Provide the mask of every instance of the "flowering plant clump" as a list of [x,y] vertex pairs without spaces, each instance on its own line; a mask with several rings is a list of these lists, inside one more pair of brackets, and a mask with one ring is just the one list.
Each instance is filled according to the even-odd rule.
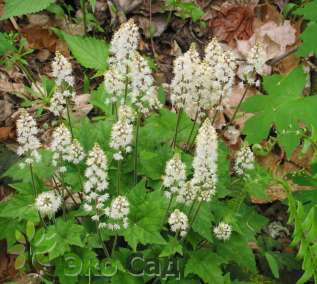
[[[242,86],[247,89],[260,89],[267,62],[265,49],[259,42],[254,45],[243,61],[234,52],[214,38],[201,50],[194,44],[182,54],[174,59],[171,83],[164,88],[159,85],[148,58],[139,51],[141,35],[135,22],[131,19],[121,25],[111,38],[106,67],[102,70],[100,84],[91,94],[90,101],[94,108],[88,115],[78,115],[75,108],[76,96],[74,62],[57,51],[51,65],[51,93],[45,110],[52,121],[53,130],[49,132],[32,108],[19,110],[16,125],[18,162],[10,167],[4,175],[16,192],[0,203],[0,223],[7,232],[3,234],[7,241],[8,249],[16,254],[16,267],[39,278],[42,283],[123,283],[208,283],[212,284],[239,283],[267,283],[256,277],[261,273],[257,264],[266,262],[275,277],[278,272],[278,258],[284,265],[288,262],[267,248],[273,241],[260,238],[259,233],[264,230],[269,221],[249,202],[256,197],[266,198],[266,188],[275,181],[286,189],[291,196],[290,205],[298,234],[309,232],[309,241],[303,245],[308,247],[313,241],[313,225],[306,221],[307,230],[302,229],[294,211],[304,216],[306,211],[296,201],[283,178],[278,178],[261,167],[257,162],[264,151],[260,144],[250,145],[240,137],[240,131],[234,123],[240,108],[251,109],[260,107],[251,103],[243,105],[246,93],[242,97],[233,114],[224,111],[229,109],[235,86]],[[228,143],[224,133],[238,133],[234,143]],[[79,63],[86,62],[82,56]],[[317,214],[311,213],[312,220]]]

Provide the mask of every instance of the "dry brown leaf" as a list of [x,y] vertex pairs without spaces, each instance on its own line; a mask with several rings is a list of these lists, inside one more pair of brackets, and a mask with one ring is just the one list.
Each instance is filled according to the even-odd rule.
[[221,41],[226,41],[230,46],[235,46],[235,40],[248,40],[252,36],[253,32],[253,22],[255,17],[253,5],[245,6],[229,5],[223,5],[217,15],[208,23],[213,32],[216,37]]
[[254,45],[257,42],[261,42],[264,46],[266,53],[267,60],[283,55],[286,51],[288,46],[292,46],[296,41],[296,31],[289,21],[285,21],[283,24],[279,25],[272,21],[270,21],[256,28],[254,33],[252,37],[248,40],[237,40],[237,51],[245,57],[249,51]]
[[20,30],[22,34],[27,40],[30,48],[35,49],[46,49],[53,53],[55,53],[57,49],[58,50],[64,55],[66,56],[70,55],[66,44],[59,39],[52,31],[46,28],[42,28],[41,26],[29,26],[31,27],[26,27]]
[[166,30],[168,22],[167,24],[167,22],[165,16],[163,16],[157,15],[159,16],[154,16],[153,15],[152,20],[151,24],[150,21],[148,17],[139,16],[134,18],[138,21],[139,25],[143,32],[146,37],[149,38],[151,37],[151,33],[150,32],[153,28],[153,32],[152,36],[154,37],[158,37]]
[[24,84],[20,83],[16,83],[10,82],[9,81],[4,79],[0,79],[0,91],[7,93],[14,93],[12,94],[20,93],[24,93],[25,87],[24,89]]
[[93,107],[89,102],[90,98],[90,94],[83,94],[81,95],[77,95],[74,100],[75,104],[73,110],[74,108],[74,113],[76,117],[82,117],[87,115],[93,108]]
[[15,138],[14,137],[15,135],[12,127],[0,127],[0,142],[3,142],[9,139]]

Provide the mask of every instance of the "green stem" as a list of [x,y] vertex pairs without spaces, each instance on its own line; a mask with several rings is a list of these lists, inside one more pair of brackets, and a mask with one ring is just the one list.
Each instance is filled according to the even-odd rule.
[[117,169],[117,194],[119,197],[120,193],[120,187],[121,171],[121,160],[118,160]]
[[79,165],[77,163],[76,165],[76,169],[78,173],[79,182],[81,187],[81,192],[78,193],[80,199],[83,203],[83,198],[81,194],[83,192],[84,188],[84,187],[80,171]]
[[176,146],[178,132],[179,126],[181,120],[181,116],[183,111],[183,109],[182,107],[178,113],[176,125],[174,137],[172,141],[172,146],[174,150]]
[[[30,163],[30,171],[32,183],[34,198],[38,197],[37,196],[37,192],[35,184],[33,169],[32,165]],[[42,217],[39,211],[38,213],[40,220],[44,227],[46,227],[46,225],[43,218]]]
[[99,240],[102,246],[104,252],[106,256],[110,258],[110,254],[102,238],[101,232],[99,228],[99,221],[97,221],[96,224],[96,229]]
[[233,122],[239,110],[244,99],[246,95],[248,90],[248,85],[245,89],[245,90],[239,102],[237,107],[236,108],[234,113],[230,120],[230,125]]
[[174,194],[175,196],[174,192],[171,196],[170,200],[169,201],[168,207],[167,208],[164,220],[165,222],[165,220],[168,216],[169,211],[172,204],[172,202],[174,198]]
[[139,137],[140,119],[140,115],[138,112],[137,117],[135,139],[135,143],[134,160],[134,185],[138,184],[137,183],[137,179],[138,173],[137,174],[138,158],[138,141]]
[[116,232],[114,239],[112,248],[111,253],[111,255],[113,255],[116,247],[118,236]]
[[196,203],[196,198],[192,203],[188,213],[188,216],[189,218],[191,214],[193,209],[194,209],[194,207]]
[[199,203],[197,208],[194,214],[191,222],[190,223],[190,227],[193,225],[196,218],[199,212],[203,201],[201,200]]
[[37,84],[32,73],[28,68],[28,67],[23,65],[23,63],[20,63],[18,62],[16,63],[18,67],[25,75],[31,86],[33,82],[34,87],[38,90],[37,91],[43,96],[41,97],[45,97],[45,93],[42,90]]
[[37,192],[35,184],[33,169],[32,165],[30,163],[30,170],[32,183],[33,191],[34,198],[38,197],[37,196]]
[[198,110],[195,115],[195,117],[192,128],[190,132],[190,134],[187,140],[186,145],[186,146],[189,151],[190,148],[190,144],[191,138],[195,128],[197,122],[198,116],[198,112],[199,114]]
[[68,122],[70,129],[72,140],[74,139],[73,130],[70,117],[69,101],[69,99],[66,100],[66,104],[67,116]]
[[124,99],[124,103],[126,103],[128,92],[128,85],[129,81],[128,72],[129,72],[128,65],[126,67],[125,82],[125,86]]

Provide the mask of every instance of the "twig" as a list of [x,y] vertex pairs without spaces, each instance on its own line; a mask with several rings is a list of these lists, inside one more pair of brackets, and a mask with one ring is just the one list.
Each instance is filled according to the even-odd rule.
[[20,30],[20,28],[15,20],[15,18],[14,17],[10,17],[9,19],[15,29],[19,32]]
[[281,55],[268,60],[267,62],[266,60],[266,64],[272,66],[277,64],[281,62],[281,61],[297,51],[298,47],[296,47],[292,49]]
[[249,86],[246,86],[245,90],[235,110],[235,111],[230,120],[230,125],[233,122],[238,112],[245,97],[249,88]]

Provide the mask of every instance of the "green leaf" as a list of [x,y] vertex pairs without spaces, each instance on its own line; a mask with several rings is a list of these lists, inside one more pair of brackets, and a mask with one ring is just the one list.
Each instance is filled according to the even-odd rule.
[[301,7],[297,9],[294,13],[296,15],[300,15],[304,17],[304,19],[313,21],[317,21],[317,2],[316,0],[309,3],[306,3],[304,7]]
[[54,29],[54,30],[67,44],[76,60],[83,66],[87,68],[91,68],[102,72],[106,70],[107,68],[108,51],[109,47],[105,41],[90,37],[73,36],[61,31]]
[[78,224],[74,224],[72,220],[66,221],[61,219],[57,219],[55,225],[49,226],[45,232],[41,231],[36,234],[36,237],[33,241],[36,251],[35,249],[36,254],[42,254],[49,253],[49,259],[51,260],[63,255],[67,252],[70,252],[70,246],[75,245],[73,246],[84,247],[84,244],[82,240],[82,236],[84,231],[84,227]]
[[277,261],[274,256],[267,252],[265,252],[265,257],[268,263],[272,273],[275,278],[278,279],[279,277],[279,265]]
[[256,268],[256,264],[254,255],[251,249],[248,245],[248,241],[241,236],[237,235],[238,234],[233,234],[231,238],[227,242],[222,242],[218,241],[216,245],[218,255],[220,255],[228,262],[233,262],[242,268],[255,274],[257,270]]
[[33,195],[29,194],[16,194],[7,200],[0,202],[0,217],[15,219],[18,221],[21,220],[30,220],[34,222],[38,222],[39,221],[39,217],[37,212],[33,205],[34,201],[34,199]]
[[154,180],[160,180],[161,176],[164,171],[166,163],[173,155],[171,148],[167,145],[162,145],[164,146],[159,148],[155,151],[150,151],[144,150],[140,152],[140,173]]
[[17,244],[13,246],[8,249],[8,253],[13,254],[19,255],[23,254],[25,250],[25,246],[21,244]]
[[6,54],[7,52],[11,51],[15,51],[15,48],[12,42],[7,38],[5,33],[0,33],[0,56],[2,56]]
[[104,84],[102,83],[101,83],[96,90],[93,91],[90,98],[90,103],[94,106],[98,108],[104,112],[105,114],[110,116],[111,114],[111,108],[112,108],[111,104],[106,104],[106,97],[107,95]]
[[129,226],[123,233],[124,238],[135,251],[139,242],[144,245],[149,244],[164,244],[166,242],[160,233],[163,219],[165,215],[166,205],[166,200],[160,191],[150,192],[152,193],[146,193],[145,187],[145,183],[141,182],[134,188],[133,188],[128,196],[128,200],[130,201],[131,210],[129,216]]
[[164,246],[162,251],[159,256],[161,257],[165,257],[174,255],[174,254],[178,253],[181,255],[183,255],[183,251],[182,246],[178,241],[178,240],[174,238],[170,238],[170,239]]
[[193,230],[198,233],[203,237],[210,242],[213,242],[212,233],[211,234],[212,221],[214,220],[213,216],[211,212],[210,203],[203,203],[201,207],[199,212],[196,218],[194,223],[192,225]]
[[31,0],[33,1],[25,0],[5,0],[4,13],[0,20],[4,20],[10,18],[10,17],[19,16],[32,13],[35,13],[45,9],[52,3],[56,1],[52,0]]
[[315,57],[317,54],[317,46],[315,41],[317,34],[317,24],[316,22],[312,22],[310,23],[309,23],[304,31],[300,36],[300,37],[303,42],[299,47],[297,53],[300,56],[306,56],[312,53],[314,53]]
[[192,274],[198,275],[205,283],[214,284],[223,284],[224,282],[223,276],[220,267],[221,264],[225,263],[224,259],[209,250],[203,249],[191,252],[189,259],[186,264],[185,269],[185,276]]
[[300,123],[304,123],[308,127],[317,125],[317,122],[314,117],[317,104],[317,96],[304,97],[302,93],[306,83],[307,75],[304,71],[302,65],[286,75],[275,75],[264,77],[263,84],[264,89],[268,95],[260,95],[254,96],[246,100],[242,107],[244,111],[255,113],[246,123],[242,133],[247,134],[247,141],[251,144],[259,143],[261,140],[266,138],[273,124],[277,130],[279,144],[284,147],[288,158],[300,141],[296,131],[299,127]]
[[35,226],[33,222],[29,220],[28,219],[26,226],[26,235],[28,239],[28,241],[31,241],[33,238],[35,234]]
[[17,257],[15,260],[15,269],[20,269],[24,267],[26,260],[26,255],[24,254],[22,254],[18,256]]

